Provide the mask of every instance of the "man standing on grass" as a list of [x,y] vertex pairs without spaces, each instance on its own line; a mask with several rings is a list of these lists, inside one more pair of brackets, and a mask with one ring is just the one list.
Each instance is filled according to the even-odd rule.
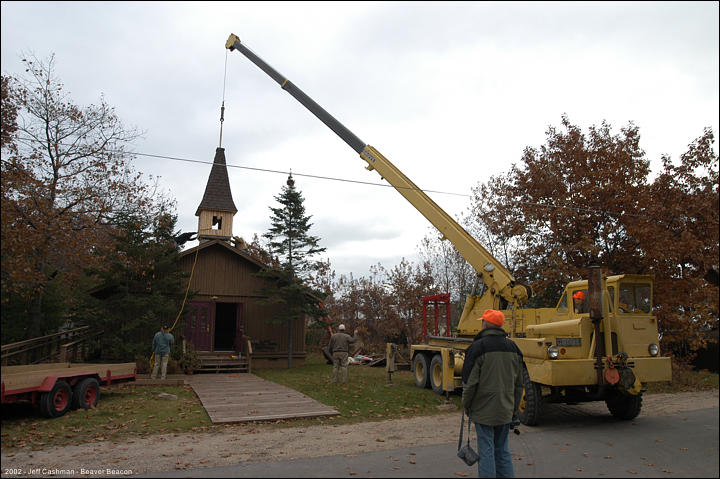
[[155,359],[153,369],[151,376],[152,379],[157,379],[158,369],[160,369],[162,381],[166,379],[167,366],[171,347],[174,343],[174,337],[169,331],[168,325],[164,325],[159,332],[156,333],[153,339],[153,352],[155,355]]
[[344,324],[340,324],[338,328],[339,331],[331,336],[328,349],[333,362],[333,383],[337,383],[338,381],[339,368],[342,368],[342,381],[347,382],[347,373],[349,349],[349,345],[355,342],[357,339],[358,330],[355,329],[353,338],[345,333],[345,328]]
[[462,406],[476,427],[479,458],[478,465],[478,477],[514,477],[512,458],[508,446],[508,434],[512,423],[516,423],[516,419],[523,391],[522,377],[523,363],[522,353],[514,342],[507,338],[507,333],[502,329],[505,319],[503,312],[495,310],[486,310],[481,318],[482,328],[466,351],[462,374],[463,387]]

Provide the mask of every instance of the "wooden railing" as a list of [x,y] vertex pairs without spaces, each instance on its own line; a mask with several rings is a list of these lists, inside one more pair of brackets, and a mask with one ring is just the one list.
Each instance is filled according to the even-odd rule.
[[61,362],[70,362],[84,359],[89,351],[89,340],[101,335],[102,331],[92,331],[89,325],[68,330],[1,346],[1,361],[3,366],[10,365],[25,365],[57,360]]

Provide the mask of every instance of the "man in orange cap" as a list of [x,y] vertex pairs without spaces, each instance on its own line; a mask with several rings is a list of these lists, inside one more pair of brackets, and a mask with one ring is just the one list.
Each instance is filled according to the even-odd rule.
[[502,328],[505,318],[501,311],[487,309],[478,321],[482,321],[481,330],[465,353],[465,359],[462,372],[463,390],[462,405],[470,418],[476,425],[479,459],[478,464],[478,477],[514,477],[512,459],[508,445],[508,435],[511,425],[515,422],[523,392],[522,373],[524,365],[521,351],[514,342],[507,338],[507,334]]
[[573,297],[574,309],[577,314],[587,313],[586,302],[585,303],[586,295],[584,291],[581,290],[574,293],[572,297]]

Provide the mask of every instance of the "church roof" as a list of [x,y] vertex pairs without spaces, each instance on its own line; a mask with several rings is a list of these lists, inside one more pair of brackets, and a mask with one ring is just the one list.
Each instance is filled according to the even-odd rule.
[[198,217],[201,210],[226,211],[236,213],[237,209],[232,198],[225,158],[224,148],[217,148],[212,168],[210,173],[202,200],[195,214]]

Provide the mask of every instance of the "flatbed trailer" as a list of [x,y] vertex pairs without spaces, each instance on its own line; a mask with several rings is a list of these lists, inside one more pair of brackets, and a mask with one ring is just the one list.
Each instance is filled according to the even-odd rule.
[[64,415],[68,410],[80,408],[87,409],[94,407],[99,402],[101,385],[107,386],[121,382],[136,381],[136,363],[91,364],[62,362],[42,364],[14,366],[3,366],[0,371],[1,385],[1,404],[23,401],[29,401],[40,408],[41,413],[46,417],[55,418]]

